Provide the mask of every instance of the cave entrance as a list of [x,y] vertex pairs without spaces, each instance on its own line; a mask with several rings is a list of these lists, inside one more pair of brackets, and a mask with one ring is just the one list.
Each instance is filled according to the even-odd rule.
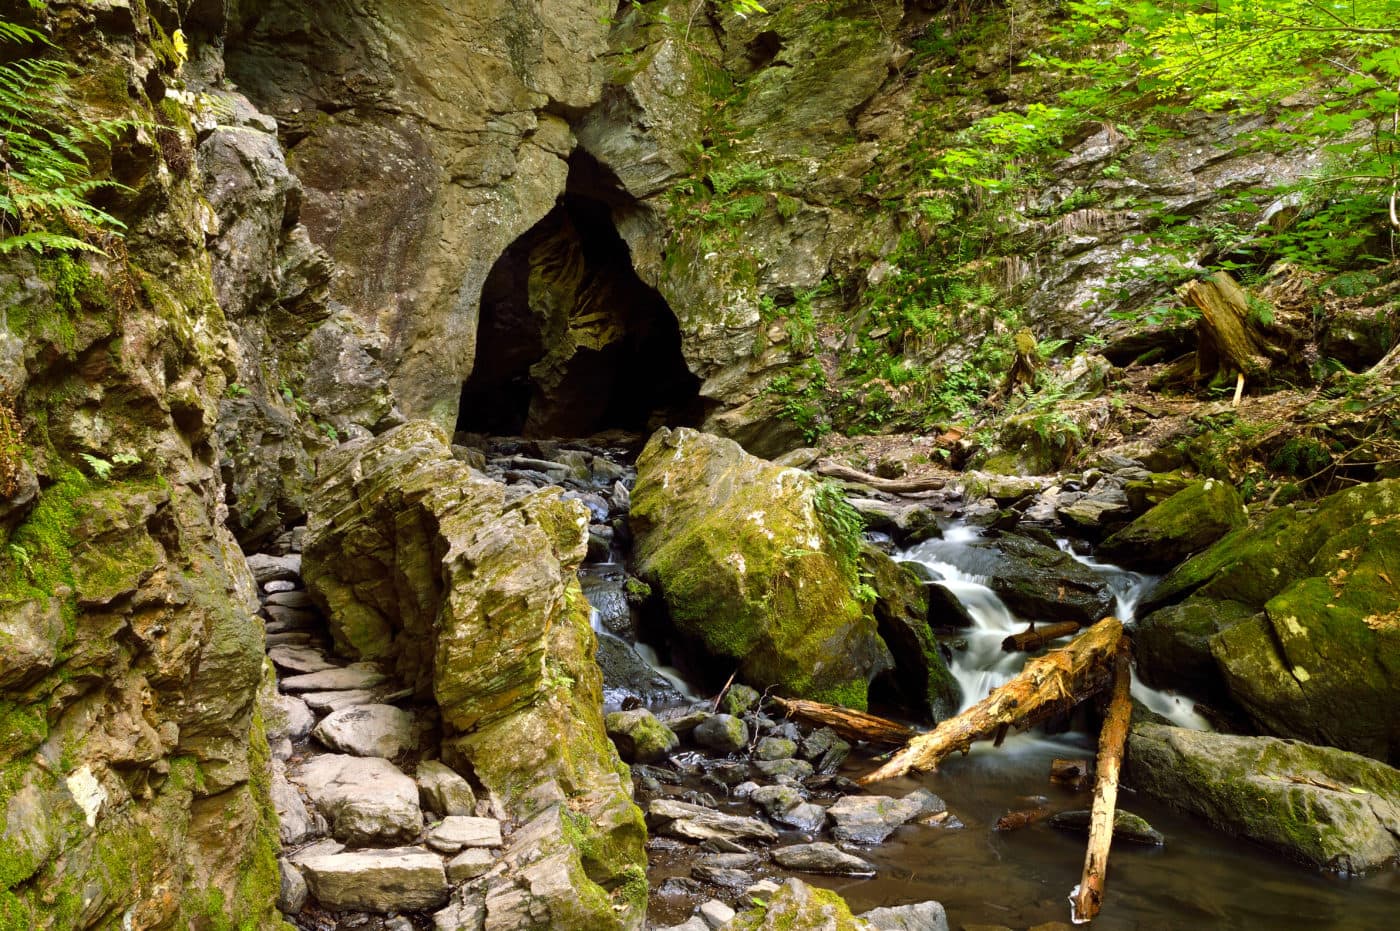
[[616,212],[632,206],[599,163],[581,153],[573,157],[566,191],[552,211],[505,250],[491,270],[482,291],[474,368],[462,389],[457,427],[458,431],[534,437],[583,437],[611,428],[640,432],[664,425],[694,425],[699,419],[698,381],[683,361],[678,322],[663,297],[637,277],[628,248],[614,224]]

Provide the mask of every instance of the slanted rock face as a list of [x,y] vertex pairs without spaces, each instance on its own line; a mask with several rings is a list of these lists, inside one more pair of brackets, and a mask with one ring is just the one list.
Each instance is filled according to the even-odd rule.
[[663,594],[675,629],[705,656],[727,668],[738,666],[740,678],[758,687],[777,686],[783,693],[865,708],[869,679],[893,664],[890,653],[878,635],[871,608],[858,598],[854,547],[845,562],[816,504],[818,484],[811,476],[752,457],[733,442],[688,429],[662,430],[652,437],[638,461],[631,516],[638,570]]
[[549,864],[519,865],[544,877],[536,888],[520,870],[495,876],[484,905],[487,916],[525,904],[557,929],[631,928],[641,924],[645,901],[644,824],[630,797],[630,780],[606,734],[601,712],[601,677],[592,658],[596,646],[576,571],[586,549],[587,511],[552,488],[507,501],[505,485],[484,478],[453,457],[445,435],[431,423],[415,420],[377,437],[344,444],[321,460],[322,485],[312,499],[303,568],[311,594],[326,607],[332,632],[341,651],[390,664],[422,697],[436,699],[444,726],[443,761],[460,773],[473,775],[512,816],[535,826],[518,829],[511,847],[521,844],[520,832],[534,830],[535,852]]
[[1160,605],[1189,595],[1180,613],[1212,612],[1212,603],[1235,601],[1234,615],[1252,615],[1212,635],[1208,645],[1231,697],[1267,732],[1339,747],[1393,762],[1400,760],[1400,722],[1392,712],[1400,700],[1400,634],[1390,580],[1400,568],[1400,481],[1388,480],[1349,489],[1321,501],[1309,512],[1296,507],[1281,508],[1257,527],[1238,530],[1167,575],[1150,599]]
[[1129,781],[1145,794],[1205,818],[1222,829],[1259,842],[1326,869],[1361,873],[1387,864],[1400,855],[1400,773],[1389,767],[1353,753],[1270,738],[1237,737],[1156,725],[1139,725],[1133,729],[1128,744]]

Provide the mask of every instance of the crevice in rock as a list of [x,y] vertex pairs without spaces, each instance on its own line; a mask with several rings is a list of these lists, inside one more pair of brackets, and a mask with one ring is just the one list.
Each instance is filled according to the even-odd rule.
[[582,436],[608,429],[647,430],[663,425],[692,425],[700,420],[699,381],[689,370],[681,353],[679,323],[662,296],[636,276],[629,251],[614,222],[619,213],[635,206],[613,176],[591,156],[580,152],[573,155],[567,189],[553,210],[508,248],[496,262],[483,288],[474,369],[462,388],[457,428],[466,432],[533,436]]

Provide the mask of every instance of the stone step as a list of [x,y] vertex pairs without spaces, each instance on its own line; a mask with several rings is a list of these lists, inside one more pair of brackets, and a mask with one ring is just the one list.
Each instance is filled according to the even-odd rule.
[[264,600],[264,605],[304,610],[316,610],[316,606],[308,593],[304,591],[285,591],[268,595]]
[[266,594],[273,594],[293,591],[297,589],[297,585],[296,581],[276,579],[262,584],[262,591]]
[[292,581],[301,584],[301,556],[297,554],[278,556],[260,553],[247,556],[248,566],[258,584],[262,585],[272,581]]
[[453,855],[464,848],[481,848],[500,847],[503,842],[500,823],[494,819],[463,816],[450,816],[445,818],[429,832],[426,842],[432,849]]
[[368,689],[351,689],[336,691],[307,691],[301,697],[313,711],[319,714],[325,714],[349,707],[376,703],[381,701],[378,692]]
[[340,709],[325,717],[312,732],[315,738],[330,749],[355,756],[393,758],[417,746],[419,733],[413,715],[390,705],[380,704],[364,704]]
[[296,674],[314,673],[343,668],[331,661],[319,650],[309,646],[292,644],[281,644],[273,646],[267,651],[267,655],[280,670]]
[[359,909],[382,913],[435,909],[446,903],[450,889],[441,857],[420,847],[404,847],[380,850],[356,850],[331,855],[303,858],[298,865],[305,877],[312,896],[322,905],[330,909]]
[[388,678],[372,664],[353,664],[346,667],[327,670],[285,678],[280,683],[281,690],[289,692],[319,692],[370,689],[385,683]]
[[286,607],[278,605],[265,605],[261,610],[262,615],[271,624],[281,625],[278,630],[324,629],[325,625],[324,621],[320,614],[316,612]]
[[424,820],[418,802],[418,788],[413,779],[385,759],[324,753],[309,759],[289,774],[291,780],[301,785],[317,811],[327,818],[333,838],[348,844],[404,843],[418,840]]
[[265,638],[266,645],[270,647],[282,644],[305,645],[316,646],[323,649],[327,646],[326,639],[315,632],[303,630],[294,630],[290,631],[280,631],[269,633]]

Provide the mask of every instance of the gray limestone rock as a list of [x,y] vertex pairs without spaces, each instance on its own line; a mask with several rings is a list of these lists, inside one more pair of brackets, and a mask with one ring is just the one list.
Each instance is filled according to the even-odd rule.
[[839,841],[848,841],[865,844],[880,844],[901,825],[924,813],[924,808],[919,800],[909,798],[899,799],[883,796],[852,795],[841,798],[829,808],[828,812],[835,823],[832,835]]
[[475,795],[466,780],[453,769],[438,761],[423,761],[417,766],[416,777],[419,788],[420,803],[423,808],[443,816],[456,815],[463,816],[473,814],[476,804]]
[[302,561],[300,555],[294,554],[280,556],[258,553],[247,557],[248,567],[257,583],[264,584],[273,581],[300,581]]
[[374,664],[360,663],[341,668],[289,677],[282,680],[279,685],[284,691],[296,692],[342,691],[373,688],[387,681],[386,677]]
[[874,876],[877,870],[874,865],[856,856],[846,853],[830,843],[821,842],[780,848],[773,850],[773,860],[785,868],[801,871],[837,875]]
[[381,704],[351,706],[334,712],[322,720],[313,731],[315,738],[330,749],[356,756],[394,758],[417,745],[417,729],[413,715],[394,706]]
[[792,740],[780,737],[765,737],[758,741],[753,754],[755,759],[768,761],[792,758],[797,754],[797,744]]
[[455,853],[466,847],[475,848],[488,848],[501,846],[503,842],[500,823],[496,819],[464,816],[448,816],[430,830],[426,843],[434,849],[444,853]]
[[305,701],[295,696],[280,693],[271,698],[270,714],[265,709],[267,733],[269,740],[275,740],[284,737],[293,741],[304,739],[311,731],[315,724],[315,717]]
[[311,710],[319,714],[325,714],[349,707],[376,703],[379,699],[379,693],[369,689],[349,689],[336,691],[312,691],[304,692],[300,696]]
[[307,883],[299,868],[286,858],[279,858],[278,863],[279,867],[280,883],[277,906],[280,911],[287,915],[297,915],[305,905],[309,895]]
[[422,815],[419,807],[417,784],[385,759],[331,754],[313,757],[293,773],[293,779],[301,784],[314,805],[329,820],[333,836],[349,844],[405,842],[416,839],[422,828]]
[[489,849],[477,847],[469,847],[462,850],[448,862],[446,869],[448,880],[454,884],[480,876],[490,870],[496,861],[496,855]]
[[777,840],[778,836],[774,829],[756,819],[725,814],[700,806],[668,799],[655,799],[648,805],[648,820],[660,833],[696,841],[717,840],[735,843],[746,840],[769,842]]
[[882,907],[864,913],[858,917],[880,931],[950,931],[944,907],[934,900],[896,907]]
[[770,819],[803,831],[816,831],[826,822],[826,811],[820,806],[808,802],[798,790],[789,786],[766,786],[755,790],[749,795],[750,800],[764,809]]
[[323,652],[310,646],[291,644],[278,644],[268,649],[268,655],[278,669],[290,674],[304,674],[339,668],[338,664],[329,661]]
[[438,908],[447,901],[449,888],[441,857],[421,848],[407,847],[381,850],[365,850],[305,858],[299,864],[312,894],[319,903],[330,909],[354,909],[384,913]]
[[308,810],[299,792],[287,779],[281,761],[275,761],[272,765],[270,792],[272,802],[277,813],[281,840],[284,847],[300,844],[324,832],[325,826],[320,816]]

